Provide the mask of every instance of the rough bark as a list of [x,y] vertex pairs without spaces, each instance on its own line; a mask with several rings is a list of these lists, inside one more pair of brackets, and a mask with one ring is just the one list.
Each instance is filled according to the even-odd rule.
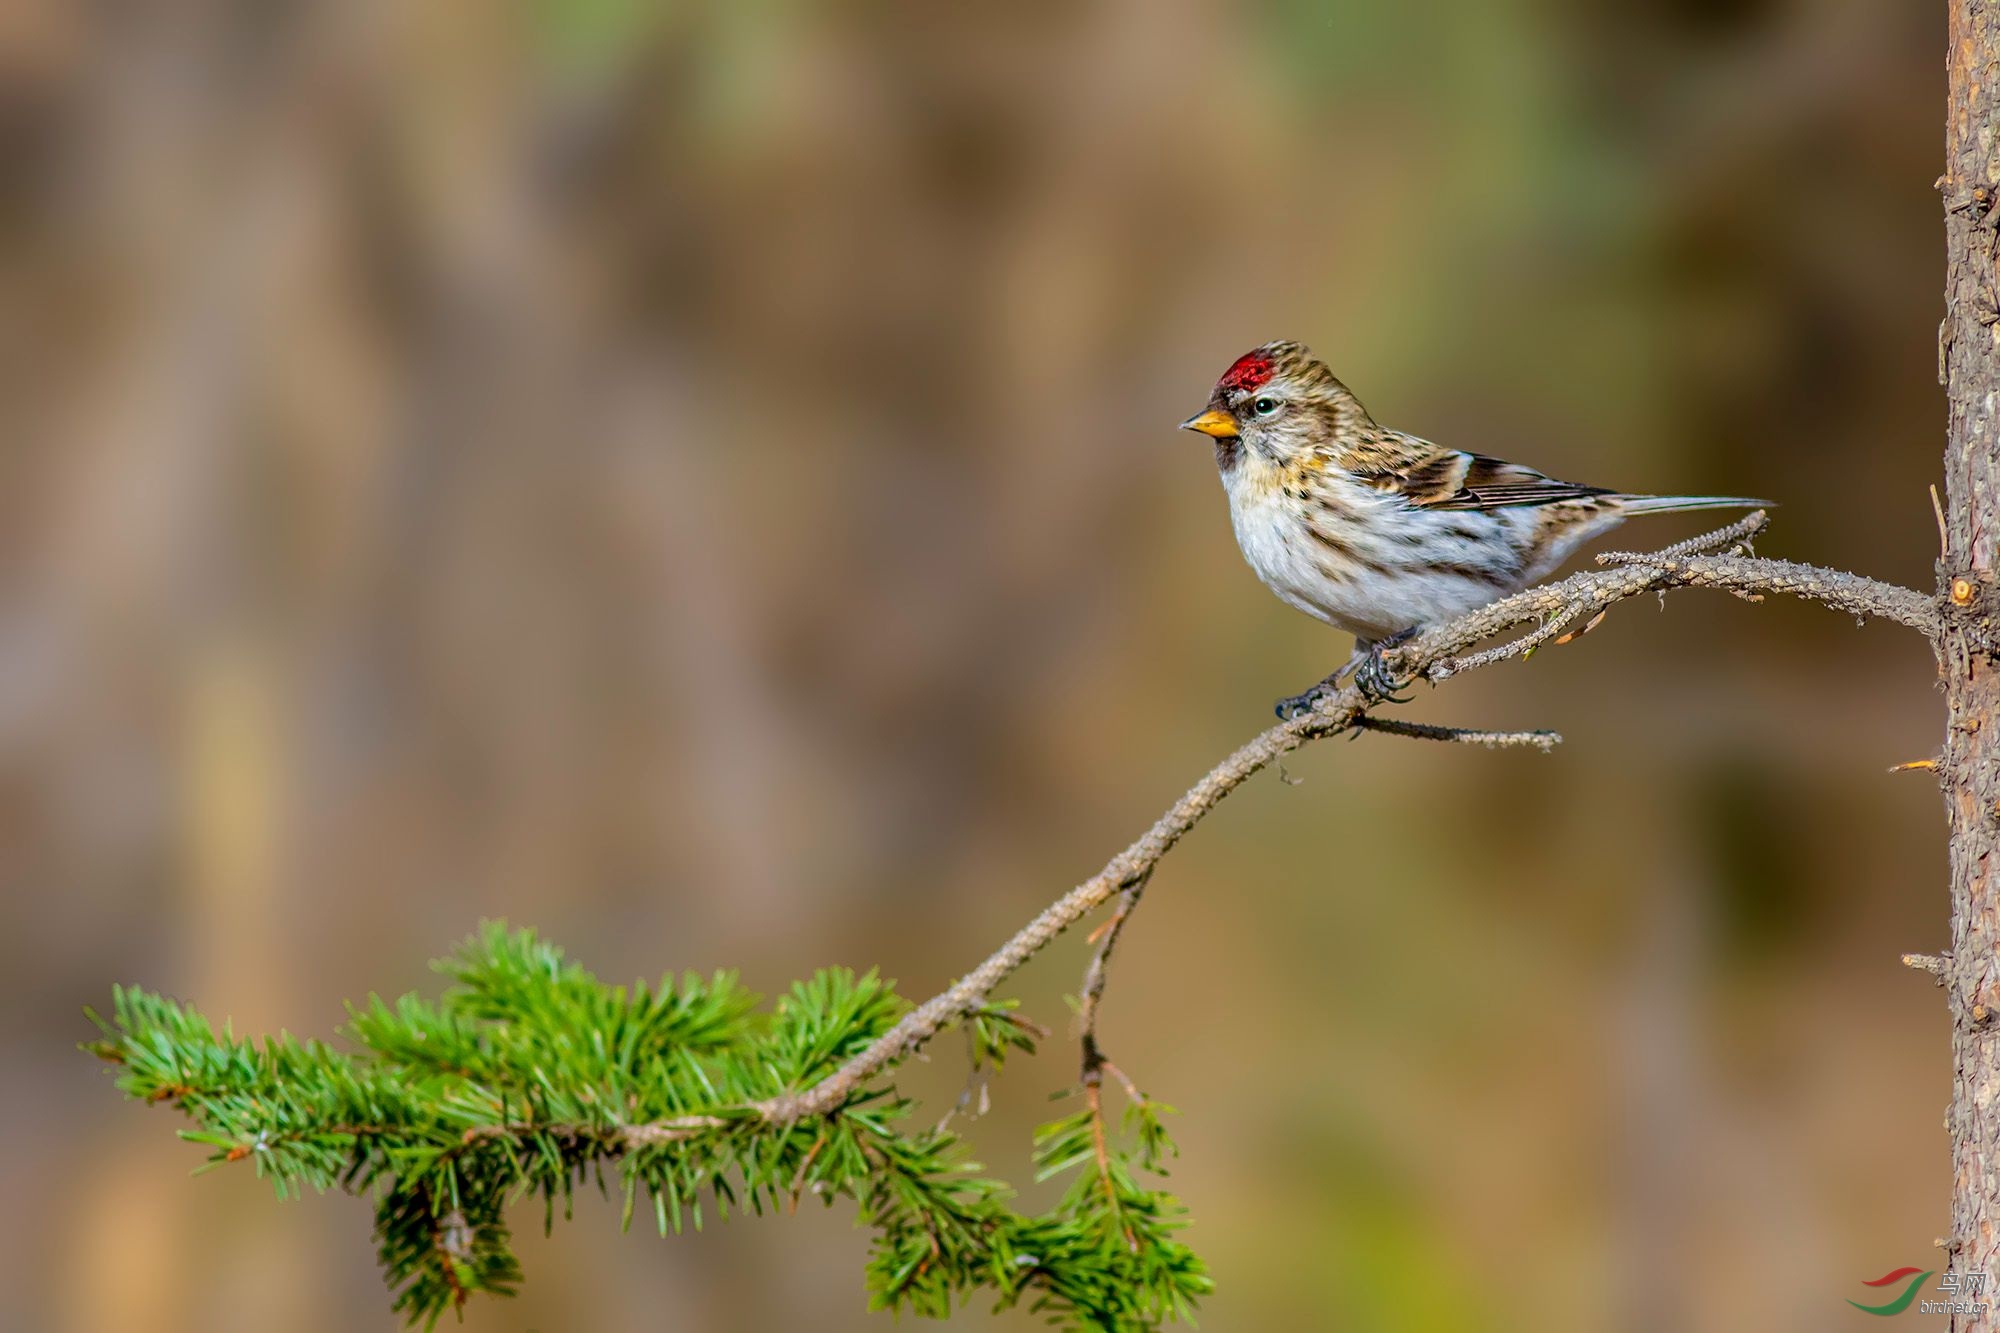
[[[1993,652],[2000,613],[2000,378],[2000,321],[1996,321],[1996,200],[2000,194],[2000,0],[1949,0],[1947,164],[1941,183],[1947,222],[1946,317],[1940,332],[1940,369],[1949,404],[1946,470],[1945,547],[1939,570],[1944,623],[1937,641],[1948,706],[1948,728],[1940,770],[1950,826],[1951,946],[1940,975],[1952,1004],[1954,1085],[1948,1121],[1955,1173],[1951,1231],[1945,1241],[1950,1268],[1963,1274],[1995,1275],[2000,1259],[2000,1162],[1994,1159],[2000,1128],[2000,1048],[1993,1016],[2000,1011],[2000,792],[2000,673]],[[2000,1329],[1989,1303],[1985,1313],[1956,1317],[1954,1329]]]

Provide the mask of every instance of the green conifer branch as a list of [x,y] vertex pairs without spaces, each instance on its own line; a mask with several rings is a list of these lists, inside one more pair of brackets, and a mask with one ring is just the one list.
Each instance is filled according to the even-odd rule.
[[[1037,1132],[1035,1157],[1042,1176],[1077,1176],[1051,1212],[1026,1216],[946,1128],[911,1129],[913,1102],[877,1076],[818,1118],[775,1121],[759,1105],[822,1082],[893,1028],[910,1007],[877,975],[825,969],[765,1007],[729,973],[610,987],[530,932],[490,925],[436,966],[450,981],[440,997],[371,998],[349,1008],[343,1049],[282,1034],[255,1042],[216,1028],[196,1010],[143,990],[120,988],[90,1050],[119,1066],[119,1088],[138,1101],[173,1104],[191,1122],[181,1135],[210,1149],[205,1169],[246,1161],[284,1197],[337,1188],[374,1199],[377,1251],[398,1312],[427,1328],[476,1293],[509,1295],[522,1279],[506,1218],[510,1205],[535,1195],[549,1227],[586,1183],[620,1198],[624,1226],[645,1212],[663,1236],[737,1212],[791,1212],[805,1196],[851,1201],[875,1237],[866,1273],[871,1307],[942,1317],[982,1287],[1003,1307],[1024,1301],[1068,1327],[1137,1330],[1187,1316],[1210,1284],[1197,1257],[1176,1237],[1185,1217],[1176,1199],[1137,1183],[1135,1171],[1161,1172],[1171,1148],[1150,1102],[1127,1112],[1134,1148],[1104,1144],[1098,1102]],[[998,1067],[1046,1033],[991,1000],[964,1015],[975,1071]]]

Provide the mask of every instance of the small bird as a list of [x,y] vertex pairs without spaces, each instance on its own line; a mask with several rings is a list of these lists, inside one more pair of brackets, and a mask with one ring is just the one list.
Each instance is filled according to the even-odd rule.
[[1217,382],[1206,408],[1181,426],[1211,437],[1240,549],[1256,574],[1284,602],[1356,637],[1356,651],[1348,663],[1307,692],[1277,702],[1281,719],[1305,712],[1350,673],[1372,697],[1390,697],[1398,686],[1383,666],[1382,651],[1425,628],[1452,619],[1521,589],[1558,567],[1578,546],[1636,514],[1766,506],[1766,501],[1737,497],[1635,495],[1557,480],[1526,466],[1449,448],[1379,425],[1350,391],[1301,343],[1277,340],[1238,357]]

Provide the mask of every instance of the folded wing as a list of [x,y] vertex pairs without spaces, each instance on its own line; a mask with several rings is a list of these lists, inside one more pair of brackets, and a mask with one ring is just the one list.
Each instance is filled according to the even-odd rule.
[[1397,478],[1398,487],[1412,506],[1438,510],[1483,510],[1542,505],[1563,501],[1586,499],[1614,494],[1608,489],[1560,481],[1524,465],[1461,451],[1440,451],[1415,462]]

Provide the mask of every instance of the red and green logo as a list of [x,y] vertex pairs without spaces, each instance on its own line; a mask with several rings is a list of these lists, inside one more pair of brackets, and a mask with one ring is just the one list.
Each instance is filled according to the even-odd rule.
[[1849,1299],[1848,1303],[1864,1313],[1879,1316],[1890,1316],[1902,1313],[1913,1303],[1921,1286],[1936,1270],[1921,1271],[1911,1265],[1894,1270],[1877,1279],[1865,1281],[1863,1285],[1878,1288],[1886,1288],[1898,1283],[1907,1282],[1899,1295],[1884,1304],[1869,1305]]

